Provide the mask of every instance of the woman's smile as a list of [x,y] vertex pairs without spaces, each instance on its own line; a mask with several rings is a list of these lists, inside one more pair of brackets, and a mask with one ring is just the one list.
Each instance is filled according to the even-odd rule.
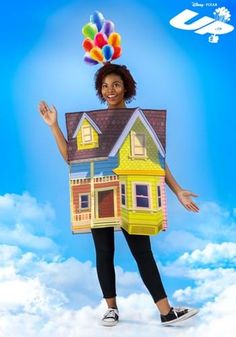
[[123,81],[119,75],[114,74],[110,74],[105,77],[103,82],[102,85],[102,94],[108,105],[108,108],[121,108],[126,107],[124,99],[124,94],[125,92],[124,85]]

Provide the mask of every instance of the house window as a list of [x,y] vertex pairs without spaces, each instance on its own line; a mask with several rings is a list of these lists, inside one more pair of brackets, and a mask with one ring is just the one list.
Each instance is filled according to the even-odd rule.
[[157,197],[158,207],[161,207],[161,188],[159,184],[157,187]]
[[126,206],[126,187],[124,183],[122,183],[121,186],[121,204],[124,206]]
[[135,189],[136,207],[147,208],[151,207],[150,206],[149,193],[149,186],[145,184],[135,184]]
[[79,206],[80,210],[86,210],[90,208],[89,201],[89,194],[80,194],[79,202]]
[[145,134],[143,134],[132,132],[132,156],[141,157],[147,156],[146,155],[146,145]]
[[83,126],[82,129],[82,135],[83,143],[91,143],[92,141],[92,130],[91,126]]

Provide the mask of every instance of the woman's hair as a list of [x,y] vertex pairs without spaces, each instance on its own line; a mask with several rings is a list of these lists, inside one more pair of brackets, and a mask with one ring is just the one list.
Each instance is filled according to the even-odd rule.
[[102,95],[102,84],[104,79],[107,75],[114,74],[119,75],[123,81],[125,91],[124,94],[124,99],[127,103],[131,102],[134,98],[136,94],[136,83],[132,76],[130,72],[125,65],[122,65],[107,63],[99,69],[97,71],[95,74],[95,85],[96,93],[99,98],[101,102],[105,102],[105,100]]

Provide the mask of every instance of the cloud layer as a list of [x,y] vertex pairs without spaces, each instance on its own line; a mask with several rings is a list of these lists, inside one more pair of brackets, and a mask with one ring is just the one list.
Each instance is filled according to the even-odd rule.
[[[167,232],[161,234],[156,241],[156,245],[158,246],[158,250],[162,251],[165,256],[173,256],[173,253],[181,254],[185,251],[192,251],[205,248],[207,244],[227,242],[236,237],[236,223],[235,210],[228,210],[212,201],[207,201],[203,203],[200,203],[200,212],[197,214],[192,214],[185,211],[182,207],[177,204],[175,200],[171,199],[168,207],[169,213],[169,227]],[[227,249],[223,246],[223,250]]]
[[[118,291],[120,295],[118,301],[121,318],[120,323],[114,328],[108,329],[101,326],[99,320],[106,308],[99,289],[95,269],[90,261],[82,263],[74,257],[66,259],[60,255],[60,251],[53,239],[48,236],[47,226],[52,226],[53,220],[53,210],[50,205],[39,204],[36,199],[28,194],[19,195],[9,194],[0,197],[0,213],[1,233],[9,229],[9,237],[7,243],[0,245],[0,336],[15,337],[39,337],[64,336],[75,337],[103,336],[107,334],[115,337],[121,334],[125,337],[137,335],[151,337],[156,335],[182,337],[184,334],[194,336],[232,337],[235,333],[236,329],[234,317],[236,313],[235,304],[232,299],[236,292],[236,273],[235,269],[236,253],[236,244],[232,242],[208,243],[204,248],[187,251],[179,255],[176,260],[163,264],[162,268],[165,276],[170,278],[183,277],[190,281],[192,285],[182,289],[177,289],[173,296],[176,303],[190,303],[201,308],[200,314],[193,319],[172,328],[164,328],[160,326],[159,314],[154,305],[150,296],[146,293],[137,273],[124,271],[120,266],[116,267]],[[47,238],[51,244],[47,245],[36,246],[22,239],[22,232],[34,236],[34,243],[39,238]],[[11,230],[16,232],[16,226],[20,222],[22,230],[11,236]],[[55,253],[50,255],[50,249]]]

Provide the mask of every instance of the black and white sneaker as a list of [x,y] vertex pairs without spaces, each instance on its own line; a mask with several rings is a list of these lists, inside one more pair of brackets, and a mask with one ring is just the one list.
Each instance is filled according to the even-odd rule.
[[109,327],[113,326],[117,324],[119,319],[119,313],[118,309],[112,308],[108,308],[108,309],[104,315],[102,319],[102,324],[103,326],[107,326]]
[[190,308],[171,308],[170,312],[166,315],[160,315],[162,325],[165,326],[171,325],[185,320],[197,314],[198,313],[198,309]]

